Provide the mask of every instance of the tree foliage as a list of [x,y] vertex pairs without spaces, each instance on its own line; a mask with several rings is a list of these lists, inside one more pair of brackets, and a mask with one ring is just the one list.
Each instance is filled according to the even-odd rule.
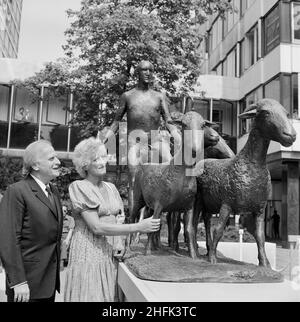
[[111,122],[121,94],[135,85],[135,68],[140,60],[149,60],[154,64],[156,77],[154,86],[172,95],[181,95],[189,91],[199,75],[201,58],[198,48],[203,36],[200,32],[199,26],[207,19],[207,15],[216,14],[224,14],[227,10],[231,10],[230,0],[102,0],[83,0],[79,11],[68,10],[68,14],[73,19],[70,28],[66,31],[67,43],[64,49],[68,58],[56,63],[49,63],[44,70],[29,81],[25,86],[29,86],[35,82],[48,82],[55,85],[57,94],[66,86],[71,86],[77,93],[77,102],[74,112],[74,123],[80,126],[83,130],[82,136],[87,136],[95,131],[98,126],[102,127]]

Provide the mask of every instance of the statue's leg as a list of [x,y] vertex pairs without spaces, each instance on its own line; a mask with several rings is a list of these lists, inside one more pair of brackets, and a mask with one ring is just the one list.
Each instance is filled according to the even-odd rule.
[[199,222],[200,214],[202,211],[202,204],[199,197],[198,199],[196,195],[196,197],[194,202],[193,213],[193,223],[195,235],[194,236],[194,247],[198,249],[197,237],[198,227]]
[[185,224],[186,212],[183,212],[182,215],[183,215],[183,219],[184,229],[183,234],[184,238],[184,242],[186,245],[187,247],[188,245],[188,238],[185,227],[186,223]]
[[187,238],[188,246],[190,257],[192,257],[194,259],[200,256],[199,255],[198,249],[195,244],[196,237],[195,234],[194,226],[193,215],[194,209],[192,208],[185,213],[184,220],[184,225],[185,231]]
[[[139,163],[140,145],[134,142],[128,142],[129,147],[128,148],[128,166],[129,172],[128,179],[129,183],[128,198],[129,220],[130,223],[135,223],[137,219],[138,215],[139,214],[134,212],[134,206],[135,202],[134,197],[134,192],[135,180],[136,174],[139,168]],[[129,239],[129,244],[131,244],[133,239],[133,235],[131,233],[128,239]]]
[[258,249],[258,254],[259,266],[267,267],[271,267],[271,266],[268,259],[267,258],[265,250],[265,236],[264,229],[265,221],[264,223],[265,217],[265,211],[263,208],[262,211],[256,214],[255,215],[255,231],[253,235],[255,237]]
[[174,236],[173,235],[173,217],[174,213],[172,213],[168,212],[166,216],[168,228],[168,243],[169,247],[173,247],[170,245],[172,245]]
[[211,215],[204,212],[203,213],[203,218],[205,226],[206,240],[207,256],[209,256],[210,251],[212,248],[212,243],[211,226]]
[[216,264],[217,262],[216,251],[219,240],[221,239],[226,225],[226,223],[232,211],[231,207],[227,204],[223,204],[220,210],[220,214],[218,222],[214,230],[213,237],[212,247],[209,251],[209,259],[212,264]]
[[181,226],[180,227],[181,217],[181,213],[179,212],[175,212],[171,213],[168,213],[169,218],[170,216],[168,223],[168,237],[169,247],[170,247],[176,251],[180,250],[179,249],[179,247],[178,238]]
[[174,240],[175,236],[174,237],[175,224],[177,213],[178,212],[169,212],[168,214],[167,212],[167,216],[168,234],[168,243],[169,247],[173,247]]
[[162,248],[162,247],[160,235],[160,230],[152,234],[152,248],[150,249],[157,250]]
[[[152,242],[154,237],[152,235],[156,233],[151,233],[149,234],[148,235],[148,240],[147,242],[145,251],[145,255],[150,255],[152,250],[151,247],[153,247],[153,243]],[[161,205],[157,204],[155,207],[154,211],[153,218],[156,219],[160,218],[163,207]]]

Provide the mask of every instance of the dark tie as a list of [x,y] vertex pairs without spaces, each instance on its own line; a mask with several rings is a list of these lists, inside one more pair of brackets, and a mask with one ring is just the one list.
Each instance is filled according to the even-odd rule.
[[46,190],[48,194],[48,198],[50,202],[53,207],[53,209],[57,210],[56,209],[56,207],[54,199],[50,186],[46,186],[46,187],[45,191]]

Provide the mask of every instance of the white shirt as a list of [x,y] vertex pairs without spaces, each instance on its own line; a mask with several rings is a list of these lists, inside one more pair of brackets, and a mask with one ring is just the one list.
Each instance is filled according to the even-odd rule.
[[36,182],[40,187],[45,194],[47,198],[48,196],[48,192],[46,190],[47,186],[39,179],[31,174],[30,174],[31,176]]

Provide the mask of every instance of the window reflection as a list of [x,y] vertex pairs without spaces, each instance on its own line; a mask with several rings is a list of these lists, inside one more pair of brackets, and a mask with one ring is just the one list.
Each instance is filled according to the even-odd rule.
[[10,90],[9,86],[4,85],[0,85],[0,147],[4,147],[5,148],[7,147],[8,129],[9,107],[9,102]]
[[38,139],[38,102],[34,100],[34,99],[28,90],[21,88],[16,88],[14,97],[13,108],[12,126],[11,133],[10,148],[24,149],[28,145],[34,141]]
[[79,137],[80,131],[79,127],[72,127],[71,131],[70,142],[70,151],[73,152],[76,146],[81,140],[80,135]]
[[53,90],[45,88],[44,94],[43,109],[42,121],[41,130],[41,139],[44,139],[50,141],[56,151],[67,151],[68,133],[67,119],[68,95],[66,94],[60,97],[55,97],[53,91]]
[[294,41],[299,42],[300,40],[300,4],[293,3],[293,35]]

